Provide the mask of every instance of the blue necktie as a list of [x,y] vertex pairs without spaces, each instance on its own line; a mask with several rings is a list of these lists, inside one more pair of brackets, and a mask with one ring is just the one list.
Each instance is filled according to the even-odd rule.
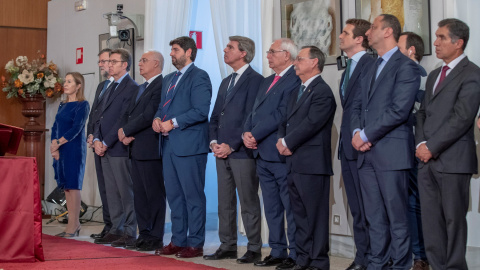
[[150,83],[146,82],[145,83],[139,86],[139,90],[136,98],[136,102],[138,102],[138,100],[143,93],[145,91],[149,84]]
[[304,86],[306,85],[301,85],[297,96],[297,102],[298,102],[303,94],[306,87]]
[[182,73],[179,70],[174,76],[168,88],[166,95],[165,101],[162,108],[162,115],[163,113],[162,121],[164,121],[166,117],[168,109],[171,103],[173,96],[174,91],[175,89],[176,83],[178,79]]
[[238,74],[236,73],[232,73],[232,76],[230,84],[228,88],[227,89],[226,97],[230,94],[235,84],[235,79]]
[[102,93],[100,93],[98,98],[101,99],[101,98],[105,92],[105,91],[108,87],[110,83],[110,80],[105,80],[104,83],[103,88],[101,92]]
[[375,66],[371,82],[370,89],[368,89],[368,97],[370,97],[372,90],[374,84],[377,76],[377,72],[379,67],[383,60],[380,56],[376,61],[375,64]]

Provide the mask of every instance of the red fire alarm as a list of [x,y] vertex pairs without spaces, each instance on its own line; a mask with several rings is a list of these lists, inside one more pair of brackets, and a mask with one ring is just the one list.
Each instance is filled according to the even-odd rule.
[[197,49],[202,49],[202,32],[200,31],[190,31],[189,33],[189,37],[191,37],[196,43]]
[[83,62],[83,47],[81,47],[76,49],[76,64],[82,64]]

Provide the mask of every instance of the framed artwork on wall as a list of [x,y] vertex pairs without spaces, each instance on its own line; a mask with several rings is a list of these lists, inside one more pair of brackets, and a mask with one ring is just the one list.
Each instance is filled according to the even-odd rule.
[[331,64],[336,64],[336,59],[341,53],[338,44],[338,37],[341,32],[342,15],[341,0],[281,0],[281,37],[291,38],[296,43],[299,48],[303,46],[312,45],[319,47],[326,55],[326,65]]
[[356,17],[367,20],[371,22],[380,14],[391,14],[396,16],[399,20],[402,27],[402,31],[407,32],[405,31],[413,32],[421,36],[424,42],[425,50],[424,55],[432,55],[432,50],[430,12],[430,0],[356,0]]

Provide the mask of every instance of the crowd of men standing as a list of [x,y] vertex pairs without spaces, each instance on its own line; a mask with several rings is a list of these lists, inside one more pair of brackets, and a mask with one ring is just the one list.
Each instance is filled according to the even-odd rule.
[[[329,269],[329,200],[332,165],[331,135],[336,103],[333,92],[321,76],[325,62],[325,54],[315,46],[298,47],[288,38],[276,40],[267,52],[268,65],[276,73],[265,78],[249,66],[255,55],[255,43],[247,37],[231,36],[225,50],[224,61],[235,71],[221,82],[210,121],[208,117],[213,88],[208,73],[194,65],[197,49],[193,39],[181,36],[170,42],[172,63],[179,70],[163,77],[164,58],[160,52],[150,51],[143,54],[139,62],[140,72],[146,82],[139,86],[127,75],[133,62],[129,52],[122,49],[100,51],[98,64],[106,80],[98,85],[87,128],[89,146],[95,150],[95,162],[105,225],[102,233],[91,235],[97,243],[186,258],[202,256],[207,260],[234,259],[241,264],[252,263],[256,266],[274,266],[278,269]],[[421,80],[427,73],[418,63],[423,56],[423,41],[415,33],[403,32],[396,16],[381,14],[372,23],[359,19],[348,19],[340,37],[340,48],[349,57],[338,90],[343,111],[338,153],[348,201],[353,218],[354,239],[356,247],[355,259],[347,269],[429,269],[429,264],[435,269],[467,269],[465,258],[467,228],[466,219],[471,175],[478,172],[474,136],[474,122],[480,103],[480,70],[463,53],[469,37],[469,27],[458,19],[446,19],[439,22],[434,44],[437,57],[443,61],[442,67],[431,72],[422,87]],[[205,177],[207,155],[211,150],[216,158],[218,185],[219,247],[213,254],[203,255],[206,216]],[[237,257],[237,191],[248,242],[246,254]],[[258,193],[261,187],[269,235],[270,254],[261,259],[261,211]],[[163,244],[166,198],[171,209],[172,237],[168,246]],[[373,48],[379,56],[375,59],[366,51]]]

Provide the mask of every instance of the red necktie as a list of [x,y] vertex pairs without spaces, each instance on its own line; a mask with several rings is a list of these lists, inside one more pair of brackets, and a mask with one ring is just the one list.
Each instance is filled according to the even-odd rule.
[[446,72],[450,69],[447,65],[442,68],[442,70],[441,75],[438,83],[436,87],[435,88],[433,93],[435,93],[435,91],[439,86],[445,78],[446,76]]
[[271,84],[266,92],[266,95],[269,91],[276,83],[281,77],[282,76],[277,76],[277,74],[274,78],[273,82]]

